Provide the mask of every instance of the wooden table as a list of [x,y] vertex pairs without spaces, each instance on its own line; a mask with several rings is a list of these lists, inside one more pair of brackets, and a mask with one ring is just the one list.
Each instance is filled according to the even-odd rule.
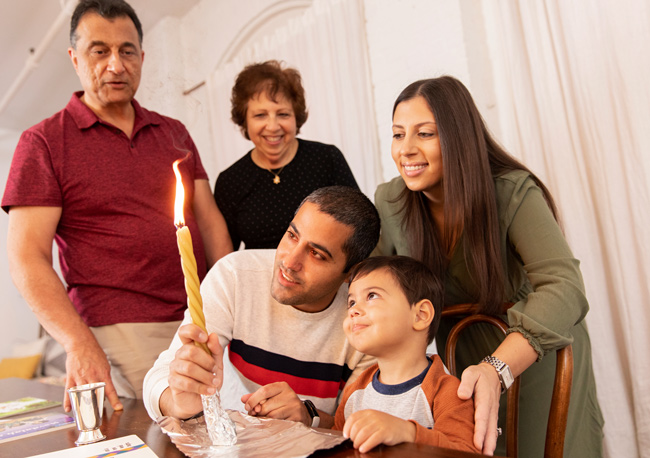
[[[149,418],[142,401],[138,400],[122,398],[124,411],[114,411],[106,401],[101,431],[110,439],[136,434],[161,458],[181,458],[185,456],[176,447],[156,423]],[[383,446],[377,447],[367,454],[361,454],[352,447],[349,441],[329,450],[321,450],[311,456],[321,458],[370,457],[394,458],[398,457],[457,458],[473,458],[483,456],[441,448],[409,443],[391,447]],[[79,434],[75,427],[41,434],[0,444],[0,457],[20,458],[75,447],[74,442]],[[0,402],[13,400],[29,396],[59,401],[63,399],[64,388],[34,381],[15,378],[0,379]],[[40,412],[63,412],[63,407],[59,406],[46,410],[24,414],[23,416],[33,415]]]

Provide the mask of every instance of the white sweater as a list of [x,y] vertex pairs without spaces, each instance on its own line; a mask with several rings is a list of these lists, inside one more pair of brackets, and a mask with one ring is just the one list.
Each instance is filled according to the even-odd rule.
[[[220,395],[225,408],[242,410],[241,396],[269,383],[285,380],[301,399],[311,399],[318,409],[333,415],[343,386],[374,363],[374,359],[357,352],[348,343],[342,328],[343,321],[347,313],[347,284],[342,284],[332,304],[322,312],[306,313],[276,301],[270,296],[275,250],[246,250],[233,253],[221,259],[209,272],[201,286],[207,331],[218,335],[222,346],[231,345],[224,355],[224,380]],[[159,398],[168,385],[169,365],[182,342],[176,334],[169,349],[163,352],[145,378],[143,397],[149,415],[154,420],[162,415],[159,409]],[[182,324],[191,322],[188,311]]]

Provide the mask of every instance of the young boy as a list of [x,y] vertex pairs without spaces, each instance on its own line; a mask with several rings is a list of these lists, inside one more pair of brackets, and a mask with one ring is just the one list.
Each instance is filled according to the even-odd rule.
[[340,404],[336,412],[334,429],[342,430],[344,436],[352,440],[355,448],[364,453],[380,444],[393,445],[403,442],[414,442],[481,453],[473,446],[474,416],[473,400],[463,401],[456,396],[459,380],[448,374],[438,354],[427,358],[426,349],[435,336],[440,320],[443,292],[442,284],[424,264],[405,256],[382,256],[365,259],[351,270],[348,300],[348,314],[343,323],[345,333],[351,345],[358,351],[376,357],[377,364],[364,371],[355,381],[345,387]]

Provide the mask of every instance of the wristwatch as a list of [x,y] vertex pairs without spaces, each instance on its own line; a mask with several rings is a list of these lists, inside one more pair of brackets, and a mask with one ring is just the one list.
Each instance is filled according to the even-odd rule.
[[496,369],[501,385],[502,390],[500,391],[503,393],[511,386],[514,380],[511,370],[508,365],[499,359],[491,355],[486,357],[480,362],[485,362],[491,365]]
[[311,400],[303,400],[303,402],[312,420],[311,427],[318,427],[320,423],[320,417],[318,412],[315,406]]

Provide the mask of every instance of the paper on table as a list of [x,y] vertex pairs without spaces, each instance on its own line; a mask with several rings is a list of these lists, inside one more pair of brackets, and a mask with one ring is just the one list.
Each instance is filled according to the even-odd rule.
[[32,397],[24,397],[16,400],[4,402],[0,402],[0,418],[2,418],[10,416],[29,412],[48,408],[61,405],[61,402]]
[[156,454],[136,435],[131,435],[123,437],[87,445],[62,450],[39,455],[35,455],[29,458],[99,458],[113,456],[119,454],[120,458],[158,458]]

